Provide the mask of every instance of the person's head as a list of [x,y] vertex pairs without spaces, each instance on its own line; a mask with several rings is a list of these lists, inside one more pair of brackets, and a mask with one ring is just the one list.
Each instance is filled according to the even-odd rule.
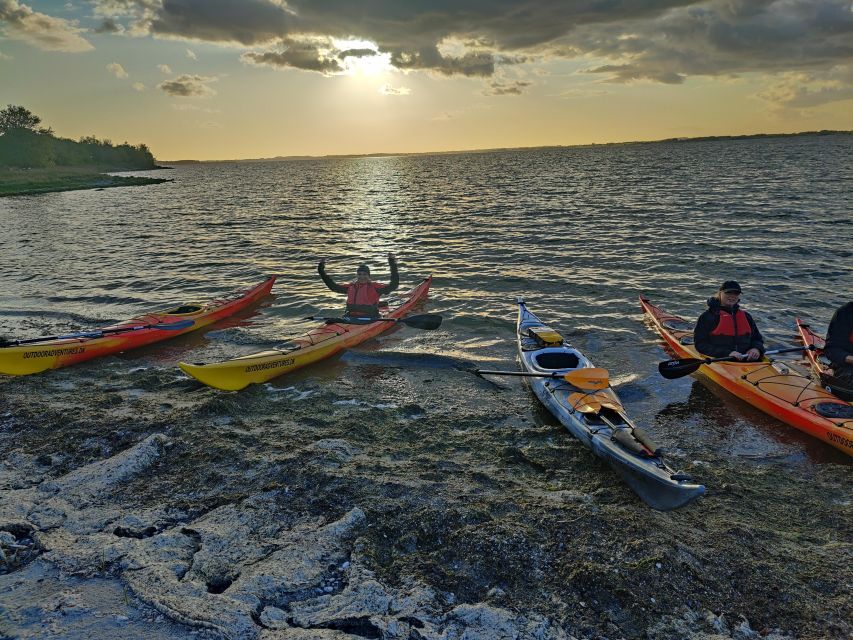
[[738,303],[741,295],[741,288],[738,282],[732,280],[726,281],[719,287],[718,293],[718,297],[722,305],[728,307],[732,307]]
[[366,264],[362,264],[358,266],[356,274],[357,276],[357,281],[360,283],[366,283],[371,281],[370,272],[369,268]]

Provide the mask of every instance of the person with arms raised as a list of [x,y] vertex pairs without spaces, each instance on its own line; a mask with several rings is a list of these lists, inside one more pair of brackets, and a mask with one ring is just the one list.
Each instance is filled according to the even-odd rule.
[[708,299],[708,309],[698,318],[694,331],[694,345],[701,354],[712,357],[732,357],[740,360],[755,361],[761,358],[765,351],[762,337],[751,315],[739,308],[741,286],[735,281],[731,280],[723,283],[716,294]]
[[372,280],[369,267],[365,264],[361,264],[356,270],[356,279],[345,285],[337,284],[325,271],[325,259],[321,259],[318,268],[318,272],[323,281],[330,290],[347,295],[346,316],[361,316],[375,318],[379,317],[379,303],[380,297],[397,289],[399,285],[399,277],[396,259],[393,253],[388,253],[388,260],[392,278],[388,284],[383,284]]

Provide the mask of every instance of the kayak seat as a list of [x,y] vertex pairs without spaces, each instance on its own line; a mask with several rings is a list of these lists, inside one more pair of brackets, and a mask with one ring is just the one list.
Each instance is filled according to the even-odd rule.
[[574,353],[568,352],[561,352],[547,352],[539,354],[535,356],[536,363],[540,368],[557,370],[562,369],[574,369],[578,367],[580,363],[579,358]]

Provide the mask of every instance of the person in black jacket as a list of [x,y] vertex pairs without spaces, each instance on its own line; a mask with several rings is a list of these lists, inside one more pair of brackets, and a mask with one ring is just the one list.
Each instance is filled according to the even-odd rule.
[[387,285],[372,280],[369,267],[363,264],[358,267],[356,273],[356,279],[345,285],[338,285],[325,271],[325,259],[321,260],[318,266],[318,272],[322,280],[330,290],[339,293],[347,294],[346,316],[364,316],[375,318],[379,317],[379,304],[380,296],[387,294],[397,289],[399,285],[399,277],[396,259],[393,253],[388,253],[388,260],[391,273],[391,281]]
[[853,385],[853,301],[845,304],[836,311],[831,319],[827,333],[824,354],[830,360],[832,369],[825,372],[837,379]]
[[735,281],[726,281],[720,287],[716,295],[708,299],[708,309],[698,318],[694,331],[694,345],[701,354],[712,357],[733,357],[739,360],[755,361],[761,358],[765,350],[762,337],[751,315],[739,308],[741,286]]

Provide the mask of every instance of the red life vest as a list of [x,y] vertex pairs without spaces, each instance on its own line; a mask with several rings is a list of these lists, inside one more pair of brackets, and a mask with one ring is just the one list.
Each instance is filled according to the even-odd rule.
[[725,336],[730,337],[751,335],[752,330],[747,317],[744,311],[739,310],[733,315],[727,312],[719,312],[718,315],[719,320],[717,325],[710,335],[715,336]]
[[373,282],[364,283],[352,282],[348,284],[347,297],[347,305],[377,305],[380,299],[380,295],[376,290],[376,286],[385,286],[379,283]]

